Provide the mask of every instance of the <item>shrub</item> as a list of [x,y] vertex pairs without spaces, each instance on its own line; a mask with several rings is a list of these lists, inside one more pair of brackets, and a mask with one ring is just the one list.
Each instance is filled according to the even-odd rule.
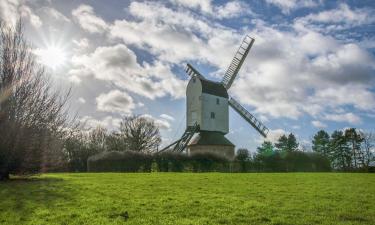
[[99,154],[89,157],[87,164],[89,172],[151,172],[152,156],[148,154],[138,152],[130,151],[119,152],[113,151],[103,152]]
[[197,153],[195,154],[190,156],[189,159],[191,165],[194,172],[203,172],[222,171],[229,171],[229,169],[230,163],[228,159],[222,156],[212,153]]
[[163,172],[184,172],[187,166],[187,162],[189,161],[189,157],[187,155],[178,153],[168,152],[162,152],[164,153],[156,154],[154,155],[154,159],[157,165],[158,169],[158,171]]

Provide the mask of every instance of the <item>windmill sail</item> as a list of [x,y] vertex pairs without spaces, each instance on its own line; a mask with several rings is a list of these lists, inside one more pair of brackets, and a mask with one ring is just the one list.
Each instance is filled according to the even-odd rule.
[[201,78],[205,79],[204,76],[199,73],[192,65],[188,63],[186,67],[185,71],[189,76],[194,77],[192,76],[197,76]]
[[223,78],[222,82],[225,88],[228,89],[230,88],[233,82],[243,63],[246,58],[247,55],[255,40],[249,36],[247,35],[243,40],[232,61]]
[[248,122],[259,132],[262,136],[267,137],[267,135],[269,131],[269,129],[264,125],[249,112],[243,107],[235,100],[232,98],[230,98],[228,102],[231,107],[237,112]]

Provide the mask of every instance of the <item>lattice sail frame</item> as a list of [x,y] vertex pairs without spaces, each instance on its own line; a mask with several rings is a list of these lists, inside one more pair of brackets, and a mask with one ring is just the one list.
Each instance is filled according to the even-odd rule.
[[243,40],[234,57],[231,62],[231,63],[226,72],[223,78],[222,83],[226,89],[229,89],[238,73],[255,40],[255,39],[247,35]]

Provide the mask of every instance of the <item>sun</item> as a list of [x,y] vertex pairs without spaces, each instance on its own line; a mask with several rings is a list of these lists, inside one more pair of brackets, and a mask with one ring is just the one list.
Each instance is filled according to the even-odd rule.
[[66,54],[64,50],[60,47],[56,46],[49,46],[44,49],[38,49],[36,52],[36,53],[39,57],[41,63],[44,65],[53,69],[56,69],[64,64],[66,60]]

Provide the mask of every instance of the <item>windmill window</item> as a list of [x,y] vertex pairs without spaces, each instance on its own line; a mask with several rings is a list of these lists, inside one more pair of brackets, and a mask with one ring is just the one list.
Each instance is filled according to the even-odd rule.
[[220,102],[219,98],[216,98],[216,104],[219,105],[220,103]]
[[210,114],[211,119],[215,119],[215,113],[213,112],[211,112],[211,116]]

